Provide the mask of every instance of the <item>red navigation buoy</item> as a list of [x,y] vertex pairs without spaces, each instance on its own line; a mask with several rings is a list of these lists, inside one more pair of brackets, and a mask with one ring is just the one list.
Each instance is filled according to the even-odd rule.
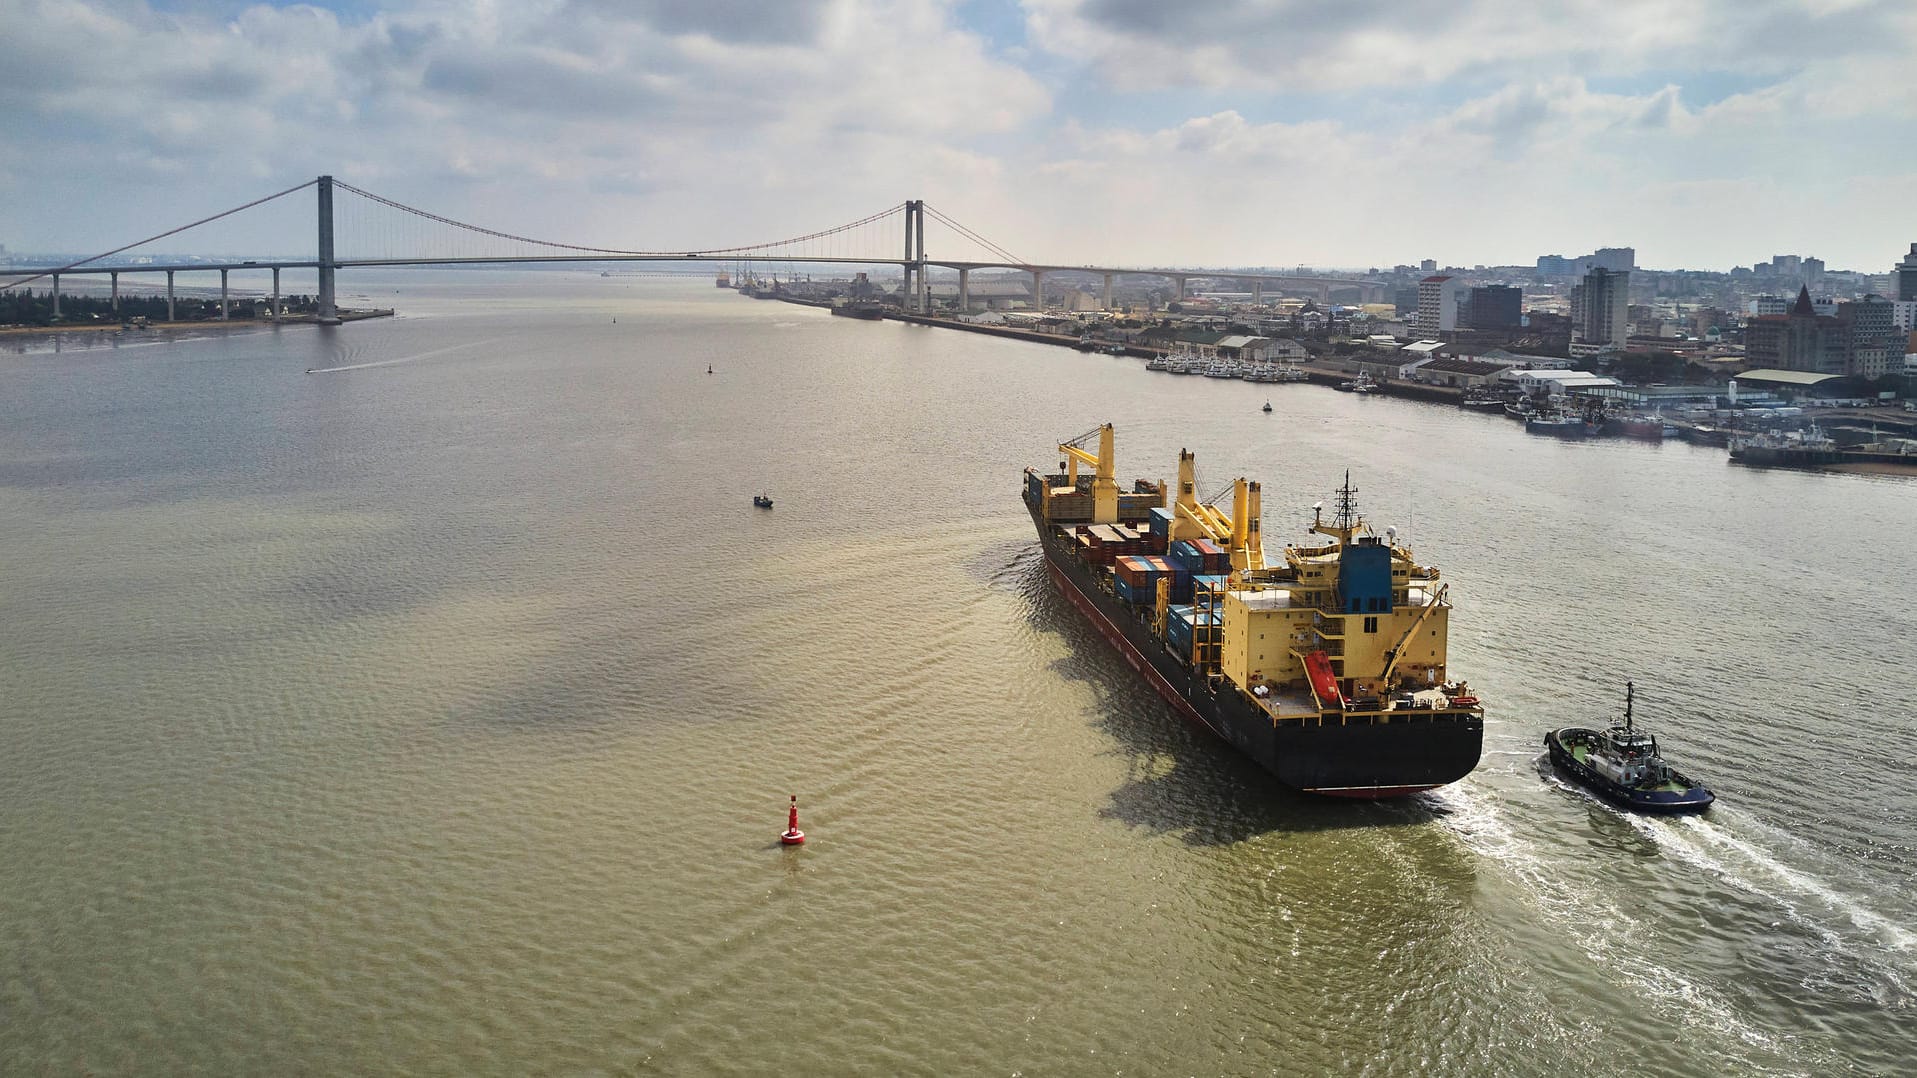
[[798,813],[796,803],[796,795],[792,795],[790,808],[788,829],[780,835],[780,842],[785,845],[798,845],[804,843],[806,835],[798,828]]

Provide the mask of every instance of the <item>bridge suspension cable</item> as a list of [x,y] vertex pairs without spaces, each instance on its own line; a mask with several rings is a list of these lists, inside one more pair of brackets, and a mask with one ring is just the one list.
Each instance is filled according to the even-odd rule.
[[114,249],[55,268],[41,271],[35,275],[11,282],[7,287],[18,287],[40,279],[62,273],[121,252],[174,235],[314,186],[319,181],[315,179],[196,221]]
[[922,204],[924,211],[939,221],[980,245],[1010,263],[1021,265],[1029,264],[991,241],[981,236],[955,220],[943,214],[929,204]]
[[902,203],[849,223],[791,238],[741,246],[701,248],[679,251],[620,249],[573,244],[527,237],[471,224],[413,207],[373,193],[336,179],[335,186],[380,204],[432,221],[476,233],[516,242],[586,253],[631,256],[720,255],[763,250],[767,248],[789,246],[846,232],[880,220],[903,209]]

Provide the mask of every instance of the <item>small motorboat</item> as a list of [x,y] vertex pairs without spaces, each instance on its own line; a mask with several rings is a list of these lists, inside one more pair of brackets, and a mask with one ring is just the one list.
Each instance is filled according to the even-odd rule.
[[1673,768],[1661,756],[1654,736],[1635,729],[1632,714],[1634,687],[1627,681],[1627,697],[1623,723],[1603,731],[1581,728],[1563,728],[1546,733],[1544,741],[1552,763],[1574,780],[1627,809],[1655,813],[1692,813],[1706,811],[1715,800],[1712,791]]
[[769,509],[773,507],[773,501],[767,494],[759,494],[754,496],[752,500],[754,506],[765,509]]
[[1269,400],[1263,405],[1262,412],[1269,413],[1273,411],[1273,408]]
[[714,373],[713,367],[710,364],[706,373],[710,375]]

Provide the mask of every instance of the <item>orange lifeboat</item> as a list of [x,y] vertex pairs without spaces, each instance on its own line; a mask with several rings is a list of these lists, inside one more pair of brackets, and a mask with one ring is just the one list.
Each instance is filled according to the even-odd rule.
[[1342,708],[1345,704],[1345,700],[1338,686],[1337,680],[1331,668],[1328,656],[1323,650],[1315,650],[1304,656],[1304,665],[1314,693],[1322,703],[1333,703]]

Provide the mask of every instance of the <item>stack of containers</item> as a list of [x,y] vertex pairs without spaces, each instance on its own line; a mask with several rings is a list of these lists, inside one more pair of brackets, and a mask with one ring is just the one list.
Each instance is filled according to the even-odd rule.
[[1172,573],[1171,565],[1166,559],[1153,556],[1129,556],[1119,558],[1115,563],[1115,591],[1121,599],[1129,603],[1148,605],[1155,603],[1157,582]]
[[1148,522],[1148,539],[1150,553],[1164,555],[1168,551],[1171,522],[1174,518],[1174,510],[1163,507],[1153,507]]
[[1205,539],[1195,539],[1190,542],[1203,558],[1203,567],[1194,567],[1192,571],[1213,574],[1229,573],[1230,569],[1229,556],[1224,549]]
[[1191,540],[1178,540],[1169,545],[1167,556],[1174,566],[1189,573],[1201,573],[1205,571],[1203,555]]
[[1189,658],[1191,649],[1192,607],[1188,605],[1174,605],[1169,608],[1165,636],[1166,641],[1176,653]]
[[1090,559],[1095,565],[1112,565],[1115,558],[1130,552],[1125,549],[1126,539],[1113,525],[1101,525],[1082,526],[1081,534],[1088,539],[1090,547]]
[[1171,606],[1167,622],[1166,639],[1176,652],[1190,658],[1194,643],[1216,644],[1219,639],[1220,615],[1186,606]]

